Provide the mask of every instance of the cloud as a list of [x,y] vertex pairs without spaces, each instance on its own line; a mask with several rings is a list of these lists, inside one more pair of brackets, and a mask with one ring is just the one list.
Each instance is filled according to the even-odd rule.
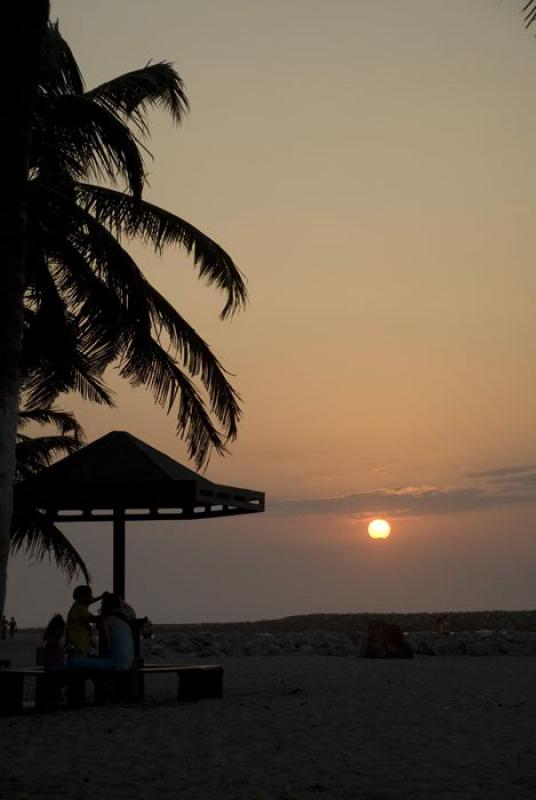
[[483,478],[492,477],[490,478],[501,477],[509,477],[526,474],[527,473],[536,473],[536,464],[527,464],[529,465],[511,466],[486,471],[469,473],[472,477]]
[[485,471],[484,472],[472,473],[472,477],[483,479],[489,484],[496,486],[507,486],[511,489],[516,489],[520,491],[529,490],[536,486],[536,464],[526,464],[528,465],[512,466]]
[[407,516],[447,514],[501,507],[536,500],[532,484],[519,487],[506,487],[500,488],[483,485],[464,487],[447,487],[411,486],[349,494],[339,496],[298,500],[272,501],[268,507],[272,513],[285,516],[319,514],[339,514],[366,517],[373,515]]

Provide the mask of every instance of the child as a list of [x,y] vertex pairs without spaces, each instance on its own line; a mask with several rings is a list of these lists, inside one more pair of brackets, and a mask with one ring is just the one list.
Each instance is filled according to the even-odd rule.
[[63,676],[66,669],[64,649],[61,642],[65,631],[65,622],[61,614],[55,614],[49,622],[43,635],[45,643],[43,658],[43,663],[45,674],[37,678],[35,697],[36,707],[43,711],[55,709],[63,700],[62,688],[64,684]]
[[63,618],[60,614],[55,614],[48,623],[43,636],[45,643],[43,665],[46,670],[62,669],[65,665],[64,649],[61,642],[65,632],[65,622]]
[[71,656],[88,656],[90,652],[95,646],[93,638],[93,631],[91,623],[97,619],[90,614],[89,605],[101,599],[102,595],[98,597],[93,597],[91,587],[83,585],[76,588],[73,593],[74,602],[69,611],[67,619],[66,632],[66,648]]

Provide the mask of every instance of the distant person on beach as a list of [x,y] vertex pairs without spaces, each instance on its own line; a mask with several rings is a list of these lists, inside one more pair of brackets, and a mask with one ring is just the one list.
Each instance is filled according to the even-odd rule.
[[102,649],[103,655],[94,657],[90,656],[86,657],[76,656],[71,657],[69,664],[70,669],[106,670],[126,671],[132,668],[134,661],[134,642],[131,627],[122,610],[123,605],[120,597],[116,594],[104,592],[102,601],[100,623],[100,631],[102,638]]
[[145,640],[151,639],[153,634],[153,628],[152,623],[146,615],[142,620],[141,632],[142,638]]
[[148,617],[144,616],[138,629],[141,640],[139,643],[139,661],[140,665],[143,665],[145,656],[148,648],[148,642],[152,639],[153,633],[153,628],[152,623]]
[[9,630],[10,638],[13,639],[16,631],[17,629],[17,624],[15,619],[12,615],[9,621]]
[[65,668],[65,654],[62,641],[65,634],[66,624],[61,614],[55,614],[51,619],[48,624],[43,635],[45,643],[43,662],[44,670],[56,670]]
[[449,622],[444,618],[439,618],[436,623],[438,632],[442,635],[446,635],[450,634],[451,630]]
[[1,633],[1,637],[4,641],[7,637],[7,636],[9,625],[7,618],[4,614],[1,618],[0,621]]
[[74,602],[68,614],[65,634],[67,651],[73,656],[88,656],[95,647],[92,624],[98,619],[90,614],[89,606],[101,599],[102,595],[94,597],[90,586],[83,585],[75,588],[73,595]]

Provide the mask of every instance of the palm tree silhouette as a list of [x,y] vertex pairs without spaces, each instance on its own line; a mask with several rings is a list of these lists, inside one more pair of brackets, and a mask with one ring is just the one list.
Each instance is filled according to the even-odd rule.
[[[19,429],[17,434],[15,483],[31,477],[50,465],[57,456],[67,455],[77,451],[84,444],[84,434],[82,428],[71,413],[52,407],[45,408],[27,408],[19,412]],[[82,557],[61,531],[37,509],[17,509],[14,514],[11,535],[11,552],[15,554],[20,552],[24,553],[37,562],[43,561],[47,556],[71,579],[81,572],[87,584],[90,580],[89,571]],[[33,424],[53,426],[58,433],[38,436],[28,435],[25,431],[26,425]]]
[[[191,255],[201,277],[224,292],[226,297],[221,317],[226,318],[245,305],[247,294],[243,277],[228,254],[210,238],[185,220],[142,199],[146,178],[144,164],[147,112],[153,107],[164,109],[178,125],[189,107],[181,79],[169,63],[150,64],[85,92],[77,62],[55,23],[49,24],[44,48],[34,117],[30,178],[29,248],[25,309],[25,348],[28,353],[41,352],[40,359],[26,370],[29,405],[48,405],[58,391],[77,390],[93,401],[111,403],[102,375],[112,363],[132,385],[146,385],[158,404],[177,411],[177,429],[197,467],[206,463],[212,449],[224,454],[227,442],[235,438],[240,414],[239,397],[231,385],[224,368],[201,337],[149,282],[122,243],[136,237],[159,253],[166,247],[178,245]],[[77,353],[75,363],[67,356]]]
[[0,294],[0,614],[4,607],[13,500],[13,483],[15,467],[15,448],[20,382],[20,365],[22,348],[23,304],[28,236],[28,174],[30,154],[32,123],[31,113],[36,91],[41,47],[47,24],[49,9],[48,0],[34,0],[26,3],[7,3],[2,9],[4,30],[9,31],[11,51],[4,50],[3,70],[12,70],[13,79],[6,88],[3,98],[0,137],[2,156],[2,189],[6,199],[0,217],[0,254],[2,274],[2,290]]
[[59,391],[77,391],[90,400],[113,404],[102,374],[112,364],[133,386],[144,384],[167,411],[177,410],[177,434],[185,439],[190,456],[198,467],[206,463],[212,449],[224,453],[227,442],[235,438],[240,414],[239,397],[231,385],[226,371],[201,337],[148,281],[122,244],[122,238],[138,238],[158,252],[175,244],[191,255],[201,278],[226,293],[221,318],[228,317],[246,304],[247,294],[243,277],[225,250],[190,223],[144,200],[147,112],[154,107],[166,111],[178,125],[189,107],[181,79],[169,63],[150,64],[86,92],[78,66],[57,25],[48,24],[41,47],[48,11],[48,0],[34,0],[30,5],[9,4],[4,15],[19,60],[13,63],[18,75],[5,97],[8,122],[3,127],[4,189],[11,202],[0,227],[4,266],[0,313],[0,611],[4,605],[7,552],[9,547],[15,438],[23,335],[22,370],[25,376],[26,400],[31,408],[48,408]]
[[[15,484],[30,478],[49,466],[58,457],[76,452],[84,443],[84,431],[72,413],[53,406],[59,395],[67,388],[75,387],[85,396],[97,402],[113,404],[109,395],[97,374],[99,367],[86,358],[77,337],[76,326],[68,315],[64,321],[62,340],[56,341],[55,332],[46,329],[46,313],[43,319],[29,309],[25,309],[24,328],[24,348],[22,362],[21,410],[19,410],[16,450]],[[24,553],[38,564],[48,556],[68,578],[73,579],[81,572],[86,582],[90,582],[89,571],[82,557],[61,531],[38,509],[15,506],[11,529],[10,548],[13,554]],[[55,434],[29,435],[26,431],[27,425],[51,426],[57,430]],[[42,388],[39,392],[28,390],[31,385]]]

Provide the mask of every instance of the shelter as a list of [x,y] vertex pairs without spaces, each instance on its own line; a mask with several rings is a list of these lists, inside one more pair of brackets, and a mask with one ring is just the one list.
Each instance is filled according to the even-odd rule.
[[16,505],[36,508],[54,522],[113,521],[113,591],[125,597],[125,526],[127,521],[154,520],[191,520],[263,512],[265,504],[264,493],[246,489],[216,484],[191,470],[127,432],[113,431],[87,445],[17,486],[16,491]]

